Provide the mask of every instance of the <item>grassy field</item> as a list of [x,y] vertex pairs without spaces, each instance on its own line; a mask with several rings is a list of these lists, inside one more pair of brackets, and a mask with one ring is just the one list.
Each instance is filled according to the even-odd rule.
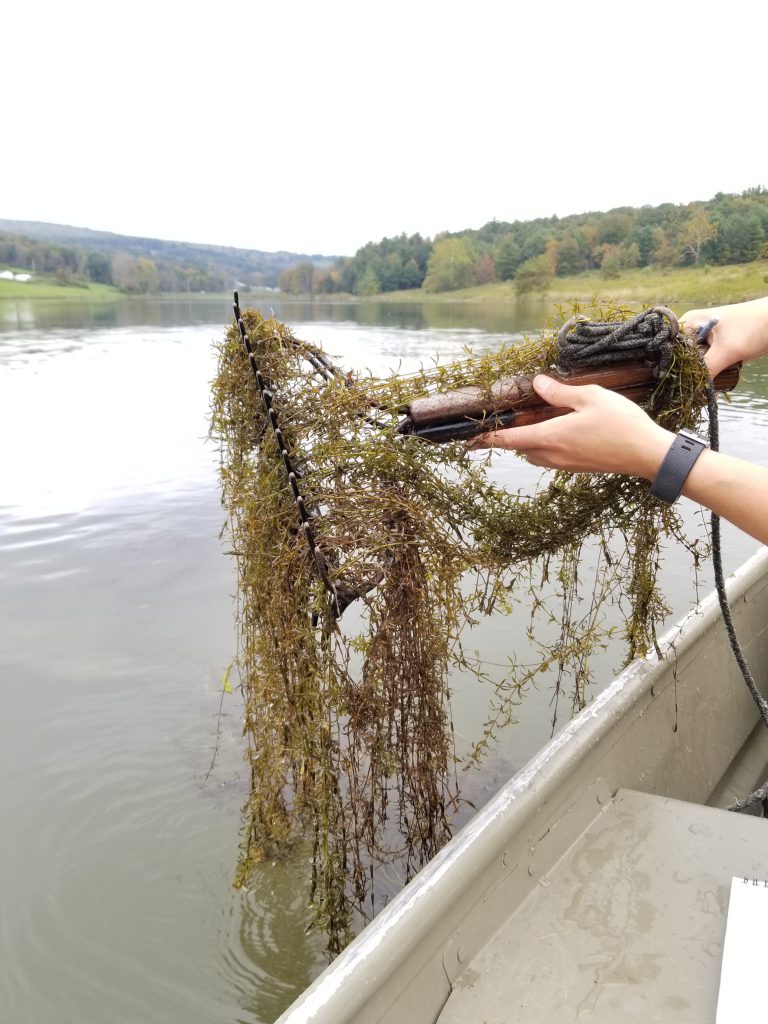
[[117,289],[111,286],[101,284],[91,283],[86,286],[66,285],[61,284],[52,279],[42,278],[28,282],[11,281],[0,279],[0,300],[37,299],[54,299],[58,300],[67,299],[110,299],[119,297],[123,294]]
[[[545,292],[528,293],[527,300],[539,298],[550,303],[569,304],[575,300],[586,301],[595,296],[633,304],[663,304],[675,308],[724,304],[768,295],[768,261],[718,267],[658,269],[648,268],[627,271],[615,279],[605,278],[599,271],[555,279]],[[426,293],[421,290],[394,292],[375,297],[380,301],[415,302],[435,301],[514,302],[518,298],[512,281],[493,283],[448,293]]]

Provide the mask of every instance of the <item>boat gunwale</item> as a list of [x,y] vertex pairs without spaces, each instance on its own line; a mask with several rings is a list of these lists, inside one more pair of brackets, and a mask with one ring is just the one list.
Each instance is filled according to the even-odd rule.
[[[355,1014],[363,1008],[395,967],[406,964],[416,948],[434,945],[434,920],[446,917],[445,892],[456,878],[456,894],[461,893],[468,878],[478,878],[511,842],[507,820],[512,819],[518,834],[558,792],[566,774],[640,704],[655,698],[654,684],[702,638],[721,618],[716,592],[710,593],[659,639],[660,658],[654,653],[629,665],[529,761],[489,800],[314,982],[279,1019],[278,1024],[297,1024],[301,1022],[355,1020]],[[731,606],[760,582],[768,587],[768,548],[761,548],[728,578],[728,602]],[[339,1018],[337,1005],[332,1018],[323,1013],[343,989],[344,1018]],[[414,978],[427,956],[414,957],[404,985]],[[447,912],[462,917],[456,908]]]

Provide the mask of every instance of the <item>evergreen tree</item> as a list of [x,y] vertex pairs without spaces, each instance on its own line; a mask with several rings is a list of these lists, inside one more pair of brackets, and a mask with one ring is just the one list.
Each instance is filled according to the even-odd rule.
[[522,261],[522,255],[518,244],[513,235],[507,235],[500,242],[494,250],[494,259],[498,280],[513,280],[518,267]]

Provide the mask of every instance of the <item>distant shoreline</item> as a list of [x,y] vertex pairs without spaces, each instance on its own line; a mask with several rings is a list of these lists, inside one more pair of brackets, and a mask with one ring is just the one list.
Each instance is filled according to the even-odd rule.
[[[363,296],[335,293],[319,295],[292,295],[280,292],[241,292],[241,297],[246,303],[253,298],[284,303],[301,302],[336,304],[394,303],[462,303],[503,304],[540,302],[568,306],[577,301],[585,302],[597,297],[630,304],[663,304],[678,308],[691,305],[715,305],[741,301],[768,294],[768,259],[735,265],[660,269],[649,268],[627,271],[615,278],[607,278],[599,272],[589,272],[569,277],[555,278],[545,290],[518,295],[513,281],[493,283],[452,292],[427,293],[420,289]],[[118,301],[126,299],[181,301],[231,300],[230,292],[129,294],[107,284],[62,285],[49,278],[26,282],[0,280],[0,301]]]

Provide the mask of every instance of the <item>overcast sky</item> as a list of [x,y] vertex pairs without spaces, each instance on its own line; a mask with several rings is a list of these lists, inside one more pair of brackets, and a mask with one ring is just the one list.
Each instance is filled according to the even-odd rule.
[[768,2],[739,2],[517,2],[388,0],[296,0],[202,3],[17,0],[4,5],[2,19],[0,185],[0,217],[50,221],[132,234],[273,250],[350,255],[362,244],[388,235],[478,227],[492,219],[510,220],[670,201],[685,202],[768,183]]

